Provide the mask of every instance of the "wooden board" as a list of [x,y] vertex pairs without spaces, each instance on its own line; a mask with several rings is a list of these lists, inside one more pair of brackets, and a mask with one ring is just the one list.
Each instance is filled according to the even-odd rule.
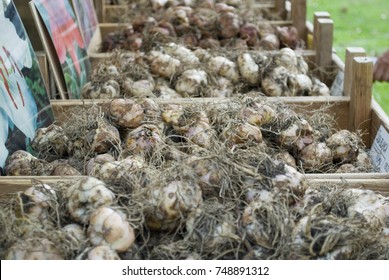
[[0,176],[0,194],[14,193],[19,191],[23,191],[30,187],[35,182],[39,182],[49,184],[54,184],[61,181],[66,182],[76,180],[83,177],[81,176],[69,176],[65,177],[61,176],[38,176],[40,177],[34,176]]
[[306,0],[291,0],[291,19],[293,23],[293,25],[297,28],[299,35],[299,37],[303,39],[305,41],[307,41],[306,16],[307,18],[307,5]]
[[[385,196],[389,196],[389,174],[374,174],[370,175],[360,174],[346,174],[323,174],[317,175],[307,174],[306,178],[309,184],[315,185],[334,184],[340,188],[360,188],[372,190]],[[52,176],[49,177],[45,176],[38,177],[30,176],[26,176],[10,177],[4,176],[0,178],[0,202],[2,194],[3,195],[11,194],[28,189],[35,182],[47,184],[54,184],[58,182],[71,182],[86,176],[70,176],[66,177]]]
[[[327,107],[334,116],[337,121],[337,127],[335,128],[347,129],[348,125],[348,114],[350,101],[350,97],[297,97],[299,98],[291,97],[268,97],[268,101],[281,101],[291,105],[295,108],[296,112],[315,111],[325,106]],[[66,118],[70,111],[76,108],[88,107],[92,104],[102,104],[110,102],[110,100],[103,100],[52,100],[51,104],[57,121],[59,123],[63,122]],[[229,98],[181,98],[179,99],[156,99],[156,102],[160,104],[182,104],[205,103],[219,103],[228,102]]]

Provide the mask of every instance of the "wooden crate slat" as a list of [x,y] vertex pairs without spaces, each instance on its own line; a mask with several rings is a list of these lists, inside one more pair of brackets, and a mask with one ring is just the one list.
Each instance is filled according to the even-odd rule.
[[361,130],[363,134],[362,138],[364,142],[367,146],[370,146],[370,136],[368,132],[370,131],[371,111],[372,96],[373,74],[373,63],[371,59],[364,57],[355,57],[353,60],[352,73],[352,77],[351,94],[353,95],[350,101],[349,126],[349,131],[354,131]]
[[60,182],[60,181],[65,182],[73,181],[81,178],[85,176],[0,176],[0,194],[14,193],[19,191],[23,191],[30,187],[34,183],[32,182],[37,182],[45,184],[54,184]]
[[[389,178],[382,176],[378,176],[374,173],[371,177],[369,176],[361,177],[350,175],[350,178],[343,178],[344,174],[335,175],[335,174],[327,178],[318,178],[314,176],[312,177],[306,174],[307,182],[313,186],[321,184],[334,184],[342,188],[362,188],[371,190],[379,193],[385,196],[389,196]],[[28,189],[35,181],[44,184],[54,184],[58,182],[72,182],[86,176],[74,176],[64,177],[52,176],[54,177],[46,176],[35,177],[33,176],[18,176],[14,177],[0,177],[0,195],[6,195],[11,194]]]

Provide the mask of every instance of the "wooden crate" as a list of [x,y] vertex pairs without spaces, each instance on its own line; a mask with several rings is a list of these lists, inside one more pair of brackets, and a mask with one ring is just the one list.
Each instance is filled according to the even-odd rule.
[[41,51],[37,51],[35,52],[38,62],[39,66],[46,89],[47,93],[51,91],[50,86],[50,71],[47,58],[45,52]]
[[[332,184],[340,188],[360,188],[374,191],[384,196],[389,197],[389,174],[376,173],[364,174],[352,174],[344,173],[342,174],[306,174],[306,178],[309,183],[313,185]],[[70,176],[66,177],[54,176],[19,176],[15,177],[5,176],[0,176],[0,195],[11,194],[21,191],[23,191],[30,187],[34,183],[38,182],[48,184],[54,184],[60,182],[71,182],[79,179],[85,176],[75,176],[77,177]]]
[[[339,68],[345,70],[345,76],[351,77],[345,80],[344,90],[346,91],[344,96],[318,97],[302,97],[298,98],[292,97],[268,97],[269,101],[282,101],[288,104],[295,106],[296,110],[300,112],[317,110],[327,104],[333,105],[328,108],[329,112],[336,118],[338,129],[348,129],[352,131],[362,128],[366,133],[364,141],[369,148],[377,133],[378,129],[381,125],[389,132],[389,119],[376,102],[371,97],[372,75],[371,77],[372,62],[368,59],[357,54],[358,48],[348,48],[346,63],[347,67],[334,54],[335,60],[338,64]],[[342,187],[361,187],[377,191],[385,195],[389,195],[389,174],[373,173],[341,174],[306,174],[307,179],[313,183],[322,183],[327,182],[334,183]],[[52,106],[57,122],[61,123],[65,119],[69,111],[77,107],[82,108],[96,103],[102,105],[111,100],[52,100]],[[0,192],[8,192],[12,190],[19,190],[24,188],[29,185],[30,177],[0,177]],[[230,100],[226,98],[207,98],[187,99],[183,99],[167,100],[156,100],[161,104],[170,104],[175,103],[180,104],[198,102],[214,102],[218,103]],[[54,179],[51,177],[32,177],[35,179],[41,180],[45,182]],[[58,179],[70,180],[75,178],[55,178],[54,181]],[[347,71],[352,71],[351,75]]]
[[[367,132],[364,138],[365,143],[369,148],[382,124],[389,132],[389,119],[376,102],[371,99],[372,78],[371,80],[372,63],[364,57],[364,52],[359,48],[347,48],[346,60],[344,64],[332,49],[332,30],[333,24],[329,17],[328,13],[315,14],[314,24],[306,23],[305,27],[307,32],[308,38],[311,37],[311,47],[316,50],[302,52],[310,64],[322,67],[337,68],[339,72],[344,72],[345,79],[344,84],[343,96],[319,97],[290,97],[268,98],[281,101],[298,106],[296,110],[308,110],[312,111],[320,108],[327,103],[332,105],[329,109],[334,115],[337,121],[338,128],[351,130],[362,129]],[[380,192],[385,195],[389,195],[389,174],[368,173],[364,174],[306,174],[308,180],[315,183],[332,182],[340,186],[353,187],[362,187]],[[44,182],[54,182],[58,180],[74,180],[70,177],[12,177],[2,176],[0,180],[0,193],[7,193],[27,188],[32,180],[40,180]],[[66,116],[67,110],[77,107],[82,107],[94,102],[101,103],[107,102],[110,100],[51,100],[57,121],[61,122]],[[156,100],[161,103],[210,102],[223,102],[228,99],[202,98],[192,99]],[[96,41],[101,40],[102,33],[117,30],[119,24],[101,24],[98,32],[94,39],[96,48]],[[108,54],[96,54],[96,61],[105,58]],[[331,48],[321,46],[324,41],[331,41]],[[313,30],[321,30],[320,34],[314,33]]]

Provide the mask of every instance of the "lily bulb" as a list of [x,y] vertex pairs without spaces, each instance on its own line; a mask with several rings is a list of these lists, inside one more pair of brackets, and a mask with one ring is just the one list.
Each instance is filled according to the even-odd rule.
[[[21,71],[25,67],[31,68],[32,64],[32,59],[29,47],[28,41],[18,37],[15,27],[9,19],[5,18],[3,13],[0,13],[0,34],[6,34],[6,36],[0,36],[0,99],[3,101],[0,103],[1,119],[8,119],[8,123],[11,128],[14,125],[25,134],[26,137],[33,139],[35,135],[35,131],[37,127],[37,107],[31,91],[29,88]],[[8,132],[0,131],[0,148],[3,154],[3,148],[8,136]],[[7,124],[7,120],[1,124]]]

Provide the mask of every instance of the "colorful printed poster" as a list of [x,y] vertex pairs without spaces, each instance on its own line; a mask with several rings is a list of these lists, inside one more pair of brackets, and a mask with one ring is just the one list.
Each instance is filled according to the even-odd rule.
[[90,44],[91,40],[98,27],[98,21],[96,12],[92,0],[73,0],[73,5],[76,16],[86,45],[87,49]]
[[90,71],[90,63],[88,58],[85,44],[80,31],[72,8],[68,0],[33,0],[34,3],[49,33],[55,49],[58,58],[60,63],[66,85],[68,96],[70,98],[80,98],[80,93],[83,86],[89,79]]
[[10,154],[19,149],[26,150],[30,149],[30,144],[35,135],[36,129],[40,127],[45,127],[52,123],[54,119],[50,104],[50,102],[39,67],[38,62],[18,13],[12,1],[8,0],[1,0],[0,3],[0,106],[0,169],[3,169],[7,158]]

